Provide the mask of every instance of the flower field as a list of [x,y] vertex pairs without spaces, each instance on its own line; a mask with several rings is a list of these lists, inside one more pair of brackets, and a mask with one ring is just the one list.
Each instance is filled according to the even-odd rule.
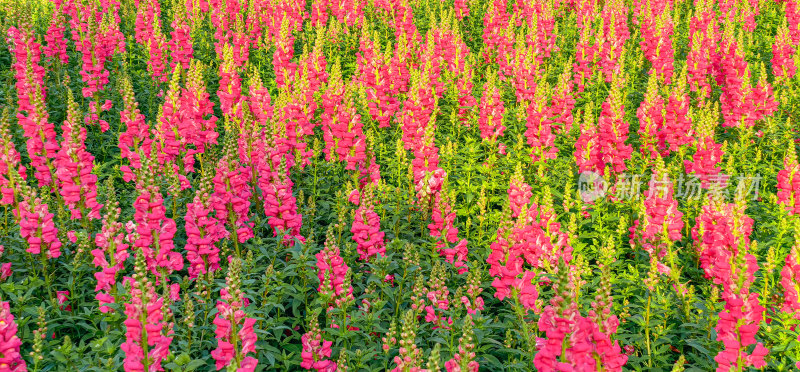
[[0,0],[0,323],[0,371],[560,371],[798,371],[800,365],[800,0]]

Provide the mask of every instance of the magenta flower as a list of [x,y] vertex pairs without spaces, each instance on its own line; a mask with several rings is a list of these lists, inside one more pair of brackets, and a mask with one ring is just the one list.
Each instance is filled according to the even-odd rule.
[[783,205],[789,214],[796,215],[800,214],[800,164],[798,164],[797,157],[793,146],[790,147],[784,160],[784,168],[779,171],[777,177],[777,193],[778,203]]
[[19,219],[20,234],[27,241],[28,245],[26,251],[32,254],[40,254],[43,248],[48,258],[57,258],[62,254],[60,249],[62,244],[57,235],[58,231],[54,222],[54,215],[48,211],[48,205],[42,202],[36,195],[31,188],[27,190],[18,206],[17,215]]
[[[759,294],[751,291],[758,265],[756,258],[750,251],[750,236],[754,221],[745,214],[743,205],[724,203],[710,196],[697,219],[697,223],[691,232],[700,254],[700,264],[709,278],[722,287],[721,297],[725,302],[725,308],[719,315],[719,320],[716,327],[718,341],[722,341],[724,348],[714,357],[718,364],[717,371],[727,371],[749,366],[762,369],[766,364],[764,357],[768,351],[755,337],[763,318],[764,307],[759,303]],[[745,351],[755,343],[755,349],[749,354]]]
[[353,294],[353,286],[345,282],[349,270],[348,266],[341,257],[339,249],[335,244],[331,236],[329,236],[322,251],[316,254],[317,262],[318,278],[320,282],[318,289],[318,293],[330,295],[330,307],[339,307],[343,304],[354,301]]
[[[568,244],[566,234],[560,231],[560,226],[551,207],[546,205],[539,205],[530,202],[530,187],[525,183],[520,171],[513,175],[509,188],[509,207],[505,212],[497,232],[497,240],[490,245],[491,251],[486,261],[490,264],[489,273],[494,278],[492,285],[496,290],[495,297],[502,300],[508,297],[518,297],[528,309],[536,309],[535,303],[538,296],[535,280],[536,274],[546,267],[554,267],[561,261],[568,263],[572,260],[572,248]],[[519,207],[520,211],[515,219],[513,208]]]
[[658,261],[667,255],[667,245],[682,239],[683,219],[683,212],[678,210],[678,203],[675,199],[673,185],[659,158],[656,168],[652,176],[643,204],[644,210],[639,219],[634,221],[634,225],[630,228],[631,234],[631,246],[640,246],[650,255],[651,261],[657,264],[662,274],[667,274],[669,269]]
[[360,259],[368,262],[370,258],[378,254],[385,254],[384,232],[380,231],[380,217],[374,210],[372,192],[364,195],[358,208],[355,212],[355,218],[352,224],[351,231],[353,235],[352,239],[356,242],[357,246],[356,248]]
[[124,322],[126,329],[126,341],[120,346],[125,354],[124,367],[125,371],[137,372],[162,371],[161,361],[170,354],[169,347],[173,339],[171,327],[163,323],[163,298],[156,295],[155,290],[151,283],[147,280],[144,272],[138,272],[139,280],[129,279],[131,286],[131,302],[125,304],[125,314],[127,318]]
[[86,150],[86,143],[87,130],[81,123],[77,103],[73,101],[71,91],[69,95],[67,117],[62,126],[63,140],[54,162],[59,185],[59,191],[67,207],[71,211],[71,219],[100,219],[100,210],[103,206],[97,202],[97,175],[93,174],[94,156]]
[[134,208],[134,219],[136,226],[137,238],[134,243],[135,247],[142,250],[148,270],[159,278],[183,268],[183,259],[180,253],[173,251],[174,245],[174,236],[177,230],[174,220],[166,217],[166,209],[161,191],[155,185],[139,187],[139,195],[133,204]]
[[18,329],[10,310],[10,306],[8,302],[2,301],[0,304],[0,371],[21,372],[27,371],[27,365],[20,353],[20,348],[22,342],[17,335]]
[[192,203],[187,204],[187,211],[184,219],[186,223],[187,243],[185,247],[189,264],[188,270],[190,279],[194,279],[207,272],[219,270],[220,266],[219,248],[215,244],[226,237],[228,233],[218,218],[214,216],[215,210],[212,205],[208,182],[202,182],[196,193]]
[[54,125],[48,121],[49,117],[45,103],[47,97],[44,80],[45,70],[40,64],[41,56],[41,45],[36,42],[32,33],[28,30],[12,27],[8,28],[9,44],[13,58],[12,68],[16,81],[17,102],[18,108],[17,118],[26,138],[26,146],[31,163],[31,167],[40,187],[49,186],[55,186],[55,169],[52,163],[59,149]]
[[124,268],[125,263],[129,256],[128,244],[125,238],[126,233],[122,224],[119,220],[121,210],[118,203],[113,197],[114,189],[109,185],[108,196],[101,231],[95,235],[95,243],[97,248],[91,251],[93,258],[93,264],[101,270],[94,274],[97,281],[95,289],[97,293],[96,298],[99,302],[101,312],[108,312],[112,309],[106,305],[115,302],[115,298],[110,293],[116,285],[118,272]]
[[496,75],[490,71],[487,83],[485,84],[482,98],[480,103],[478,123],[482,139],[493,143],[503,136],[504,130],[507,129],[503,125],[503,117],[506,111],[500,95],[500,91],[496,85],[495,80]]
[[20,153],[16,149],[9,131],[10,121],[9,123],[8,111],[4,111],[0,117],[0,205],[10,205],[15,209],[20,198],[20,191],[15,184],[18,182],[24,182],[27,177],[26,168],[22,165]]
[[458,234],[458,229],[453,225],[457,214],[452,210],[451,203],[452,205],[451,196],[445,188],[442,191],[435,194],[432,212],[432,221],[428,226],[431,236],[437,239],[436,244],[440,254],[444,257],[446,261],[453,264],[458,269],[458,273],[462,274],[468,271],[466,263],[468,252],[466,239],[459,239]]
[[10,262],[6,262],[8,263],[4,263],[0,264],[0,280],[4,281],[12,275],[12,263]]
[[228,275],[226,279],[227,287],[220,289],[221,300],[217,302],[217,314],[214,320],[217,348],[210,353],[216,362],[217,371],[227,367],[240,372],[251,371],[256,367],[257,360],[247,354],[255,353],[257,337],[253,328],[256,321],[254,318],[247,318],[243,310],[246,306],[241,292],[239,275],[241,268],[241,259],[233,258],[230,263]]
[[332,351],[331,348],[333,342],[322,339],[322,333],[316,321],[311,320],[309,329],[301,338],[302,349],[301,356],[302,360],[301,367],[308,370],[315,370],[319,372],[333,372],[337,370],[337,364],[330,359]]
[[210,196],[210,204],[215,210],[219,224],[226,226],[235,237],[239,243],[243,243],[253,237],[253,224],[250,220],[249,211],[251,202],[250,201],[253,186],[249,183],[251,179],[251,169],[240,164],[238,155],[230,138],[225,147],[225,154],[216,167],[216,173],[213,179],[213,192]]
[[328,90],[323,97],[323,112],[321,118],[323,130],[323,135],[326,145],[324,152],[328,161],[344,161],[346,165],[345,170],[355,170],[357,165],[365,163],[366,157],[366,138],[363,132],[361,118],[356,110],[354,96],[355,83],[351,83],[346,86],[342,83],[340,76],[334,75],[328,86]]

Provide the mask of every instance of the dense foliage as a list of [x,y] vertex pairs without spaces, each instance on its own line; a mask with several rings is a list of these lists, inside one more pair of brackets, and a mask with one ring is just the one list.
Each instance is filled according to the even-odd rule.
[[0,371],[261,371],[265,370],[524,371],[727,371],[800,369],[800,167],[798,160],[800,109],[800,0],[308,0],[0,0],[0,192]]

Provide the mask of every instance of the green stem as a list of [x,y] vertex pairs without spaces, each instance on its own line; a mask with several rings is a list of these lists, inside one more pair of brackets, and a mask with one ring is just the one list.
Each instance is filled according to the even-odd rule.
[[648,360],[647,365],[648,363],[648,368],[652,368],[651,344],[650,339],[650,313],[652,293],[648,293],[648,297],[646,309],[645,314],[645,336],[647,355]]
[[525,320],[524,315],[525,317],[524,310],[519,300],[518,292],[515,290],[513,294],[514,302],[514,309],[518,317],[521,326],[522,326],[525,338],[525,344],[528,350],[529,354],[530,360],[533,361],[534,355],[535,345],[531,345],[531,341],[530,330],[528,324]]
[[238,348],[238,341],[239,343],[238,336],[237,324],[235,318],[233,311],[229,319],[231,326],[231,343],[236,351],[235,360],[235,366],[238,368],[241,364],[243,357],[240,346]]
[[[142,355],[143,357],[141,362],[143,367],[143,371],[149,371],[151,362],[149,358],[149,347],[147,337],[148,336],[147,332],[141,332],[141,341]],[[147,313],[146,309],[142,309],[139,316],[139,320],[142,327],[143,328],[147,325]],[[144,297],[146,296],[144,292],[141,294],[143,302],[142,307],[146,306],[147,302]]]
[[42,251],[39,255],[41,261],[42,271],[43,276],[44,276],[47,289],[51,302],[55,303],[55,299],[53,295],[52,287],[50,277],[48,270],[47,259],[47,253]]

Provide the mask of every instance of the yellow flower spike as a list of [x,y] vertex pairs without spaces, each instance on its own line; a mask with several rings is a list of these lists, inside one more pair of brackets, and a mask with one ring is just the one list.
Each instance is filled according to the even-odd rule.
[[797,169],[798,161],[797,155],[796,153],[795,146],[793,146],[789,145],[785,157],[785,162],[788,166],[792,166],[796,171],[800,169]]

